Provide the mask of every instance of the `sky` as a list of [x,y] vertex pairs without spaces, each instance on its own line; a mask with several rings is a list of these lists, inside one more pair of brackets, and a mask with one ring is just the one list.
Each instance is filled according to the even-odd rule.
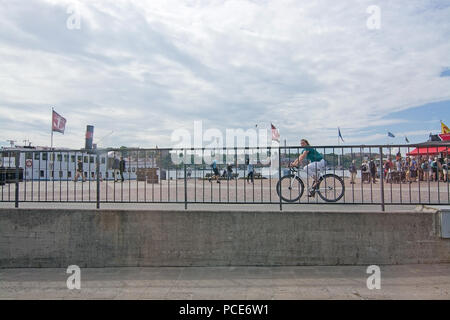
[[[231,129],[270,128],[270,122],[275,125],[289,145],[296,145],[301,138],[306,138],[314,145],[337,144],[337,127],[341,129],[346,144],[404,143],[406,135],[411,143],[427,141],[429,132],[440,132],[440,120],[450,126],[450,2],[446,0],[352,0],[348,1],[322,0],[315,1],[261,0],[113,0],[98,1],[46,0],[0,0],[0,145],[7,145],[10,138],[21,144],[27,139],[35,145],[50,145],[51,107],[67,119],[66,134],[54,133],[54,145],[60,147],[83,148],[86,125],[95,125],[94,141],[102,147],[172,147],[171,134],[177,129],[193,130],[194,121],[203,121],[203,128]],[[388,130],[396,135],[394,139],[386,137]]]

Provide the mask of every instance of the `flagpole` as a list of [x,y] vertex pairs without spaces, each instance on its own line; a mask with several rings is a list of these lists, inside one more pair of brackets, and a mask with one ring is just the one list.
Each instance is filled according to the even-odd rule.
[[51,150],[53,150],[53,118],[54,108],[52,107],[51,127]]

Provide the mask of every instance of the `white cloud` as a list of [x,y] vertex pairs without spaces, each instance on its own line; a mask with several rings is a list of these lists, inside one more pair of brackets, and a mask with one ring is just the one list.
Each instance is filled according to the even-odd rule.
[[450,77],[438,77],[443,67],[450,67],[450,8],[444,1],[412,0],[394,1],[376,1],[381,10],[381,30],[368,30],[366,26],[368,1],[243,1],[170,0],[126,1],[79,1],[81,16],[81,30],[66,29],[67,9],[75,1],[33,0],[0,3],[0,126],[0,139],[15,138],[19,140],[32,137],[35,144],[47,144],[48,124],[45,120],[52,105],[68,119],[68,134],[57,141],[72,147],[82,147],[85,124],[96,124],[96,139],[114,130],[114,135],[102,142],[111,145],[169,146],[171,131],[180,127],[192,128],[194,120],[204,120],[207,127],[226,128],[249,128],[257,124],[276,122],[282,135],[290,141],[297,141],[300,136],[311,137],[323,143],[335,143],[337,125],[354,135],[348,140],[358,143],[381,141],[385,134],[359,135],[370,126],[405,124],[409,119],[388,118],[389,114],[430,102],[450,99]]

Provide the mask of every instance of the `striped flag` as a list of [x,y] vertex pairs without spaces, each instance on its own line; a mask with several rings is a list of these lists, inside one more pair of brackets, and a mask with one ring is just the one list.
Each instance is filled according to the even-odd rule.
[[275,141],[280,142],[280,135],[278,131],[278,129],[276,129],[276,127],[272,124],[271,123],[272,136],[272,140]]

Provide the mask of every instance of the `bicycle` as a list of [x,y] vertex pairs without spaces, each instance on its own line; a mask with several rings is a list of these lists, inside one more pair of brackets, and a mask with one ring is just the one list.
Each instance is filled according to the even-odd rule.
[[[315,187],[315,188],[310,187],[308,191],[318,195],[326,202],[337,202],[344,196],[345,190],[344,182],[341,177],[331,173],[329,174],[320,175]],[[282,177],[280,181],[277,184],[277,194],[283,200],[287,202],[295,202],[299,200],[303,194],[305,187],[303,182],[298,173],[305,170],[299,170],[294,167],[290,167],[290,173]]]

